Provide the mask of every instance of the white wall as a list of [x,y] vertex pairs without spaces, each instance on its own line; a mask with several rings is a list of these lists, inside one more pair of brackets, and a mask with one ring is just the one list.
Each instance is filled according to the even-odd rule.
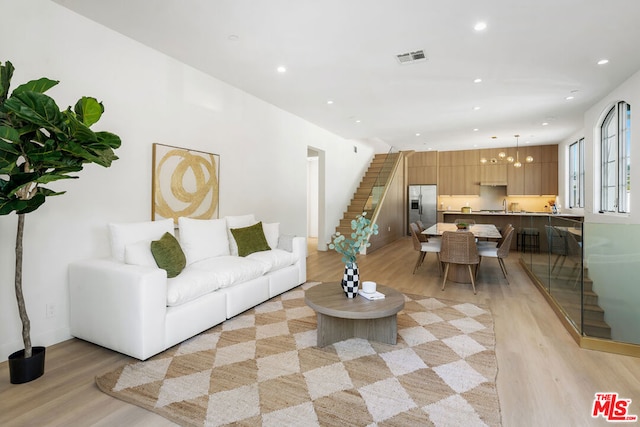
[[[63,109],[84,95],[94,96],[104,102],[106,113],[94,129],[112,131],[122,138],[123,144],[116,154],[121,158],[108,169],[89,164],[77,179],[53,184],[52,189],[69,191],[65,195],[49,199],[41,209],[27,216],[24,245],[24,283],[27,306],[31,318],[33,345],[49,345],[69,338],[68,313],[67,265],[76,259],[108,255],[106,224],[112,222],[149,220],[151,207],[151,163],[152,143],[156,142],[216,153],[221,156],[220,176],[220,216],[253,213],[261,220],[280,223],[283,233],[306,235],[307,171],[307,145],[326,151],[326,165],[324,234],[331,235],[373,154],[374,148],[361,142],[344,140],[333,134],[82,17],[48,0],[0,0],[2,23],[0,27],[0,60],[12,62],[16,68],[13,87],[28,80],[44,76],[60,80],[60,84],[49,92]],[[16,215],[0,216],[0,361],[22,347],[20,328],[13,290]],[[56,315],[52,318],[44,318],[47,303],[55,305]]]

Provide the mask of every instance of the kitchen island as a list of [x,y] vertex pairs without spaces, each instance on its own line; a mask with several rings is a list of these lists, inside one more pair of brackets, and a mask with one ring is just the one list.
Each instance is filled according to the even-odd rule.
[[[463,213],[459,211],[441,211],[437,213],[442,216],[442,222],[453,222],[466,219],[473,220],[478,224],[493,224],[501,230],[509,223],[513,225],[518,233],[522,228],[531,228],[539,230],[539,242],[540,252],[547,252],[548,245],[546,233],[545,225],[567,225],[565,220],[583,221],[584,216],[573,214],[553,214],[546,212],[508,212],[492,210],[484,211],[473,211],[469,213]],[[516,251],[518,239],[514,237],[511,244],[511,250]]]

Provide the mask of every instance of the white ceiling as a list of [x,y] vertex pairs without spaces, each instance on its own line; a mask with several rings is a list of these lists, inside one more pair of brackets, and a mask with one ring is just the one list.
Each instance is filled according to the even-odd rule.
[[[640,0],[459,0],[455,1],[407,0],[53,0],[70,9],[345,138],[386,142],[400,149],[427,150],[448,150],[515,145],[514,134],[521,134],[520,143],[545,144],[560,142],[582,130],[582,114],[595,102],[640,69]],[[428,60],[400,66],[396,54],[423,49]],[[479,20],[489,25],[482,33],[472,28]],[[604,66],[595,63],[603,57],[611,61]],[[275,72],[280,65],[287,67],[286,73]]]

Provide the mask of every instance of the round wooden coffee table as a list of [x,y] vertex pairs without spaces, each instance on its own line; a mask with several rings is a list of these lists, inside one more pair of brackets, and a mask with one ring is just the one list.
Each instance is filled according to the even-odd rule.
[[317,285],[305,291],[305,303],[317,312],[317,345],[321,347],[350,338],[359,338],[391,344],[397,344],[397,313],[404,308],[405,300],[404,295],[391,288],[378,284],[377,291],[385,294],[385,299],[369,300],[359,295],[354,298],[347,298],[338,282],[330,282]]

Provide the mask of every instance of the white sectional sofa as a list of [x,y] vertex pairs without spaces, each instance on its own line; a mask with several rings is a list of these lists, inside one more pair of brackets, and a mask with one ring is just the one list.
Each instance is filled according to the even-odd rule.
[[[258,304],[290,289],[306,281],[306,241],[304,237],[280,236],[278,224],[264,224],[257,222],[252,214],[212,220],[179,219],[178,239],[185,266],[175,277],[167,278],[167,270],[159,268],[150,247],[152,241],[158,241],[167,233],[174,236],[174,224],[172,219],[151,222],[120,224],[110,224],[111,258],[75,261],[69,268],[70,292],[70,326],[72,335],[142,360],[146,359]],[[245,256],[239,256],[256,249],[247,230],[255,232],[260,226],[268,246]],[[232,233],[243,233],[237,242]],[[260,236],[258,247],[265,245]]]

